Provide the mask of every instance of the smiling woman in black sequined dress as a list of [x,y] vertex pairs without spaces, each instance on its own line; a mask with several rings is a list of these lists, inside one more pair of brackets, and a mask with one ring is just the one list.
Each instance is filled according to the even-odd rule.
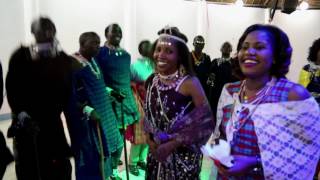
[[145,109],[145,129],[148,135],[147,141],[150,148],[150,152],[148,156],[147,163],[146,179],[181,179],[185,180],[188,179],[192,180],[199,179],[202,156],[198,148],[206,142],[212,131],[213,121],[212,114],[204,92],[198,79],[193,75],[189,55],[189,51],[186,45],[187,38],[174,27],[162,29],[159,33],[160,37],[155,43],[153,49],[153,57],[156,63],[156,73],[149,77],[146,83],[146,87],[147,91]]

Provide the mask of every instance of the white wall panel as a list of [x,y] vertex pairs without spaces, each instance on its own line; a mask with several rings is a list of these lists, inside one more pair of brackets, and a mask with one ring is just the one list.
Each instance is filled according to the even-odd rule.
[[81,33],[88,31],[94,31],[98,33],[101,39],[101,42],[104,43],[105,39],[104,34],[104,30],[107,25],[111,23],[117,22],[122,27],[124,23],[124,7],[124,0],[57,0],[40,0],[39,3],[40,14],[49,16],[53,20],[56,25],[57,29],[57,37],[60,41],[62,46],[68,53],[72,53],[79,49],[78,39]]
[[253,24],[258,23],[264,23],[264,10],[259,8],[245,8],[236,6],[226,5],[217,5],[211,4],[208,6],[209,18],[209,23],[207,43],[206,51],[210,54],[211,58],[216,58],[221,56],[220,48],[224,41],[229,41],[233,46],[233,52],[235,52],[237,43],[241,35],[247,27]]
[[310,10],[304,11],[298,10],[289,15],[277,12],[272,23],[273,24],[278,26],[284,30],[288,34],[293,50],[292,62],[291,63],[290,70],[287,76],[290,79],[294,81],[298,81],[299,73],[303,65],[307,64],[307,59],[309,48],[312,44],[314,40],[320,38],[320,10]]

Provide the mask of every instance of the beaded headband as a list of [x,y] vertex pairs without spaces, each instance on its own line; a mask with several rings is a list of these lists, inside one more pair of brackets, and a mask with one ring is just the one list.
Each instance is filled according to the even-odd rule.
[[205,42],[201,40],[195,40],[194,43],[197,44],[205,44]]
[[[176,36],[170,35],[171,34],[167,34],[163,33],[165,34],[160,34],[159,39],[160,44],[162,42],[166,42],[171,39],[173,39],[183,43],[186,44],[185,40],[183,40],[183,39]],[[171,43],[168,43],[168,45],[171,45]]]

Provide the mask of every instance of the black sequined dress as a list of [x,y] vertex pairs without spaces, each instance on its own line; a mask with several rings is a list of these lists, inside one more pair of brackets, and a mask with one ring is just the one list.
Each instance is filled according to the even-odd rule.
[[[157,76],[156,75],[150,83],[149,83],[147,95],[145,108],[146,114],[146,121],[151,121],[154,128],[159,130],[163,132],[167,132],[170,127],[176,119],[183,116],[189,112],[194,108],[191,97],[185,96],[178,92],[179,86],[183,82],[185,78],[180,78],[175,86],[170,87],[168,90],[159,89],[158,84],[161,82],[157,80]],[[201,166],[201,162],[202,156],[200,152],[197,152],[186,146],[180,146],[169,156],[166,162],[161,163],[155,159],[151,153],[148,154],[147,162],[146,179],[149,180],[195,180],[199,179],[199,175]]]

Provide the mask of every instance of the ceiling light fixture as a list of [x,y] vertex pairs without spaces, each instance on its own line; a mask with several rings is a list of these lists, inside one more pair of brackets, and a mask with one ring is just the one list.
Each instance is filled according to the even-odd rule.
[[243,0],[237,0],[235,3],[236,6],[243,6],[244,5]]
[[299,9],[302,10],[307,10],[309,7],[309,3],[305,1],[302,1],[299,6]]

